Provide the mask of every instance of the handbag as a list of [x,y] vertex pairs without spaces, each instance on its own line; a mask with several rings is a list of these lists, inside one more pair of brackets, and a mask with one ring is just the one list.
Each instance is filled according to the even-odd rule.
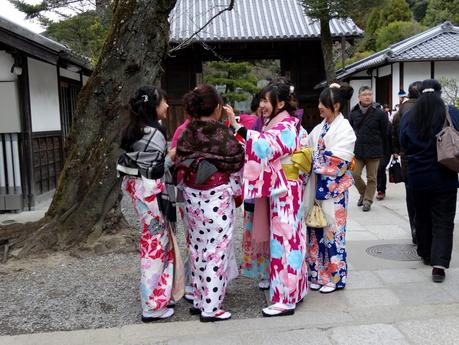
[[443,128],[436,136],[437,140],[436,144],[437,150],[437,158],[438,162],[442,164],[448,168],[456,172],[459,172],[459,132],[454,128],[449,111],[448,106],[446,106],[446,115],[445,122]]
[[389,166],[388,170],[389,174],[389,182],[392,183],[400,183],[404,181],[403,176],[401,165],[399,160],[398,158],[396,159],[392,159]]
[[322,208],[317,201],[318,200],[315,200],[313,205],[309,211],[306,218],[305,222],[306,226],[313,228],[322,228],[326,227],[328,223],[327,222],[325,215],[322,209]]

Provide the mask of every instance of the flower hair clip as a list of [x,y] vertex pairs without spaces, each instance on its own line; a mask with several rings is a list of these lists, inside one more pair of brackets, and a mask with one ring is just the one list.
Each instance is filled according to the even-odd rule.
[[292,84],[289,89],[290,95],[294,94],[295,88]]
[[338,88],[338,89],[342,86],[337,83],[333,83],[329,85],[329,88]]
[[427,88],[423,90],[422,93],[427,93],[434,92],[436,91],[432,88]]
[[145,103],[149,101],[149,99],[148,95],[144,94],[145,95],[141,95],[142,101]]

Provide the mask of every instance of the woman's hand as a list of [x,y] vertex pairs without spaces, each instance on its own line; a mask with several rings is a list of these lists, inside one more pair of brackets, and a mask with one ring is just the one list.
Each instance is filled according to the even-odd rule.
[[171,148],[167,154],[168,157],[173,161],[175,161],[176,155],[176,148],[172,148],[172,150]]
[[223,105],[223,109],[224,109],[228,118],[230,125],[234,128],[238,127],[238,125],[234,112],[233,108],[229,105]]

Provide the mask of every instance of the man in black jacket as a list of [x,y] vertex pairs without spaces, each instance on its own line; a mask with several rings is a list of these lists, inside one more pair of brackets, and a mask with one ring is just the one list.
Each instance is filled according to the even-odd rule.
[[[373,93],[370,87],[366,86],[362,86],[359,90],[358,98],[359,102],[352,110],[349,116],[349,121],[354,130],[357,137],[354,154],[355,152],[356,163],[353,172],[356,187],[360,194],[358,206],[362,206],[364,212],[370,211],[376,190],[376,175],[380,160],[383,156],[385,148],[387,144],[387,135],[388,119],[380,105],[375,103],[373,99]],[[366,168],[367,184],[361,177],[364,166]]]

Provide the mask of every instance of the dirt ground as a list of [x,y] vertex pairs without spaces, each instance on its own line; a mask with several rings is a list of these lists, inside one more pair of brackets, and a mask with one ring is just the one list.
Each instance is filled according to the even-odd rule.
[[[103,255],[89,255],[77,257],[62,253],[58,253],[42,258],[11,260],[0,266],[0,335],[13,335],[27,333],[97,328],[119,327],[124,325],[140,323],[141,312],[138,288],[139,278],[139,253],[133,252],[115,253]],[[235,319],[261,317],[261,309],[266,306],[266,298],[263,292],[258,289],[255,281],[240,276],[230,283],[223,307],[232,313]],[[191,305],[183,299],[177,303],[175,315],[170,319],[162,322],[171,322],[198,319],[198,316],[191,316],[188,311]],[[235,245],[237,261],[241,263],[242,211],[238,208],[235,232]],[[138,229],[138,221],[129,200],[124,198],[122,208],[129,223]],[[182,250],[184,246],[183,228],[181,224],[178,228],[178,240]]]

